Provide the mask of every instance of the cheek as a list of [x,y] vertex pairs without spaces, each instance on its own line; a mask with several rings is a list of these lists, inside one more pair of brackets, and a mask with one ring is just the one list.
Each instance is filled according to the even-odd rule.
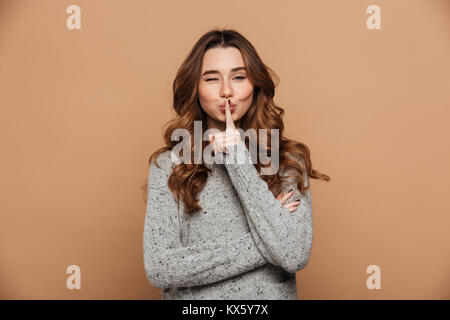
[[244,85],[239,88],[239,93],[238,91],[239,98],[241,101],[245,101],[252,98],[253,92],[253,87],[250,83],[245,85]]
[[199,98],[207,102],[210,101],[214,100],[215,92],[214,88],[210,87],[212,86],[203,85],[199,85],[198,90]]
[[200,106],[209,116],[213,116],[217,112],[216,107],[215,108],[217,97],[216,99],[217,94],[215,94],[214,90],[209,86],[205,86],[199,85],[198,88],[198,94],[200,105]]

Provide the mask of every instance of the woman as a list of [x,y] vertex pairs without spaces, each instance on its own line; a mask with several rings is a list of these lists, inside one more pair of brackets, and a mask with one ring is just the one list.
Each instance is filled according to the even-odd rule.
[[[313,234],[311,192],[308,177],[330,181],[328,176],[312,169],[308,146],[283,137],[283,109],[275,105],[273,100],[275,84],[272,79],[273,71],[262,62],[252,44],[235,30],[213,30],[200,37],[179,69],[173,84],[174,106],[177,115],[164,132],[166,146],[153,153],[149,160],[150,168],[147,185],[143,187],[147,192],[147,206],[143,239],[144,262],[147,278],[154,287],[163,289],[161,299],[297,299],[296,272],[305,267],[309,259]],[[271,146],[275,130],[278,146],[275,151],[269,146],[266,151],[279,157],[279,167],[275,173],[262,175],[261,171],[269,166],[256,162],[248,149],[249,141],[235,132],[250,131],[257,132],[257,140]],[[177,142],[171,139],[176,129],[183,129],[194,137],[194,122],[202,124],[201,152],[196,152],[199,139],[188,139],[188,151],[174,152]],[[223,162],[194,161],[210,147],[216,156],[222,155]],[[264,137],[258,129],[268,129]]]

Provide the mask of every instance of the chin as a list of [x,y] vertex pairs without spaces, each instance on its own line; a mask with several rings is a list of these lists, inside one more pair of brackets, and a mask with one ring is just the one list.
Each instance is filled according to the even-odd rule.
[[[237,119],[237,116],[234,112],[233,114],[232,112],[231,117],[233,120],[234,121],[238,120]],[[226,115],[224,114],[222,114],[221,119],[223,119],[223,121],[226,121]]]

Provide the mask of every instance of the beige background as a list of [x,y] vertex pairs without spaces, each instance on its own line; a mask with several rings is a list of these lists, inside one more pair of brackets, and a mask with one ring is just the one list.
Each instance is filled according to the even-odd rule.
[[[281,78],[275,101],[286,110],[285,122],[288,135],[307,144],[311,149],[314,168],[331,176],[331,182],[312,180],[314,220],[314,241],[309,265],[297,274],[300,299],[450,299],[449,137],[450,101],[450,0],[349,1],[149,1],[1,0],[0,5],[0,116],[1,144],[0,299],[159,299],[161,291],[152,287],[146,278],[142,259],[142,238],[145,207],[140,186],[146,182],[148,172],[147,159],[162,143],[162,126],[175,115],[171,110],[171,85],[177,69],[197,39],[214,27],[234,28],[244,34],[255,46],[264,62],[273,68]],[[81,290],[67,290],[65,268],[73,264],[81,266]],[[81,6],[81,30],[66,29],[67,8],[71,3]],[[371,3],[381,7],[381,30],[368,30],[366,9]],[[381,290],[368,290],[366,267],[377,264],[381,269]]]

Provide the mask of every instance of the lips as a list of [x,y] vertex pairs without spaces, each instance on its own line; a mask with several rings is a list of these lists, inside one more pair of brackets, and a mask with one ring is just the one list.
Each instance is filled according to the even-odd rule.
[[[230,102],[230,111],[233,112],[235,110],[236,106],[235,104],[231,103],[231,100]],[[222,104],[219,107],[220,110],[224,113],[225,113],[225,107],[226,103]]]
[[[225,107],[226,103],[224,103],[219,106],[219,107],[225,109]],[[236,106],[236,105],[230,102],[230,109]]]
[[[221,105],[220,104],[219,109],[223,112],[225,112],[225,107]],[[230,111],[233,112],[235,110],[235,106],[233,105],[230,106]]]

